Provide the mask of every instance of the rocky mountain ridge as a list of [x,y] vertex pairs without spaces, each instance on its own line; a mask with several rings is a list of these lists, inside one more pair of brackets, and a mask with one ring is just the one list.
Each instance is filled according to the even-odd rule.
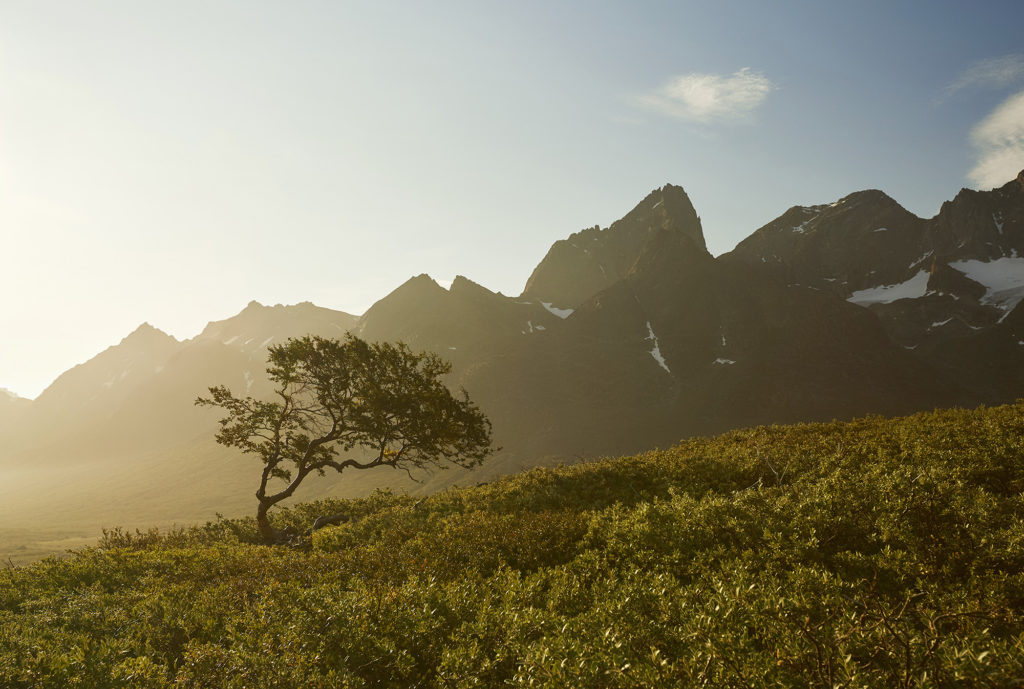
[[935,217],[921,220],[879,191],[859,192],[828,206],[795,207],[755,232],[721,260],[738,262],[771,277],[776,283],[800,285],[830,293],[873,311],[894,343],[916,352],[917,357],[986,400],[1010,401],[1020,392],[1024,379],[1019,360],[1020,316],[1010,317],[1024,298],[1024,171],[1015,179],[992,191],[961,190],[952,201],[945,202]]

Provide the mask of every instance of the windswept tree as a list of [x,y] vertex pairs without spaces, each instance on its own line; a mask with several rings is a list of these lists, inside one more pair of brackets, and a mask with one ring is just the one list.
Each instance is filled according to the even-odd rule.
[[408,470],[448,462],[464,467],[477,466],[491,451],[491,427],[487,418],[469,399],[465,391],[455,397],[440,379],[450,371],[450,364],[429,353],[414,353],[403,343],[370,344],[350,334],[343,341],[307,336],[269,348],[267,375],[275,385],[275,398],[271,401],[236,397],[225,386],[209,387],[210,398],[197,398],[196,404],[223,408],[227,413],[216,436],[217,442],[257,456],[264,465],[256,496],[258,503],[256,517],[261,536],[267,544],[278,540],[267,513],[275,505],[290,497],[309,474],[389,466]]

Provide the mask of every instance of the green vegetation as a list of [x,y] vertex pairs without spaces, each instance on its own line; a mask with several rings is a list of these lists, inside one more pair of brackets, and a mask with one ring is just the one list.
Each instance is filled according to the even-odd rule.
[[[349,333],[343,341],[307,335],[269,348],[267,376],[275,385],[276,402],[236,397],[224,386],[210,387],[211,398],[197,398],[196,405],[222,407],[227,413],[216,436],[217,443],[257,456],[264,465],[256,495],[258,502],[256,521],[264,542],[270,545],[282,539],[269,520],[268,510],[291,496],[308,475],[348,469],[370,469],[383,466],[407,469],[450,462],[463,467],[477,466],[491,451],[491,425],[463,390],[461,400],[454,397],[440,378],[451,371],[450,364],[427,352],[415,354],[403,343],[369,343]],[[366,451],[372,456],[365,458],[358,454],[339,460],[339,452]],[[275,479],[283,482],[285,486],[273,485]]]
[[687,441],[670,450],[554,470],[537,470],[482,486],[447,491],[423,499],[382,493],[354,501],[304,504],[274,514],[278,524],[305,527],[318,513],[345,512],[350,521],[317,532],[310,550],[260,546],[255,520],[227,520],[169,533],[108,532],[100,546],[71,557],[0,572],[0,687],[492,687],[504,685],[554,687],[800,687],[1019,686],[1024,677],[1024,403],[991,409],[926,413],[902,419],[760,428]]

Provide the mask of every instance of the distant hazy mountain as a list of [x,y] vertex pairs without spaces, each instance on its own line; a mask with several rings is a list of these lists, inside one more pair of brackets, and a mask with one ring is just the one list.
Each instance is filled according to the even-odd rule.
[[273,344],[279,344],[291,337],[313,334],[329,337],[339,337],[349,330],[357,321],[357,317],[341,312],[315,306],[308,301],[292,306],[277,305],[270,308],[252,300],[238,315],[222,321],[210,322],[195,340],[215,340],[246,353],[259,353],[260,362],[265,359],[266,348]]
[[[180,342],[145,323],[119,343],[62,375],[33,403],[0,393],[0,518],[9,523],[81,524],[92,530],[99,524],[187,521],[251,509],[256,462],[214,444],[217,413],[191,404],[211,385],[224,384],[238,393],[269,395],[264,373],[267,346],[309,333],[337,338],[350,330],[369,340],[404,340],[414,349],[432,350],[453,363],[449,384],[464,387],[492,419],[501,453],[474,474],[442,473],[429,478],[428,490],[458,480],[476,481],[541,462],[634,451],[736,426],[820,419],[1012,400],[1024,393],[1024,173],[1002,188],[986,192],[962,191],[932,219],[917,218],[879,190],[860,191],[828,204],[791,208],[717,260],[708,253],[699,216],[682,188],[670,185],[655,190],[612,226],[587,228],[553,244],[517,298],[495,293],[459,275],[447,290],[424,274],[410,279],[358,317],[308,304],[269,307],[253,302],[233,318],[210,323],[198,337]],[[312,482],[304,496],[362,493],[379,484],[418,488],[402,475],[384,470]]]
[[5,388],[0,388],[0,409],[9,409],[23,406],[30,401]]
[[[266,307],[252,301],[237,317],[210,323],[198,337],[180,342],[147,324],[87,362],[64,373],[33,402],[25,400],[17,424],[0,425],[0,469],[6,478],[0,485],[0,519],[6,526],[53,526],[96,529],[103,524],[183,522],[212,517],[215,511],[232,512],[247,509],[254,489],[253,460],[241,457],[213,443],[217,415],[192,403],[212,385],[225,384],[239,393],[268,394],[265,372],[267,349],[273,342],[308,333],[339,337],[356,322],[355,316],[306,304]],[[6,414],[0,406],[0,424]]]
[[19,422],[21,416],[28,408],[31,401],[21,397],[5,388],[0,388],[0,434],[5,434],[9,428],[15,425]]

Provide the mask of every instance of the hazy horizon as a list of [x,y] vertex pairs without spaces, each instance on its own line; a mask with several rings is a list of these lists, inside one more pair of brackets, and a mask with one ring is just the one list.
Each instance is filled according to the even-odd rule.
[[473,3],[245,3],[153,5],[45,2],[0,7],[0,154],[0,214],[6,261],[0,279],[6,297],[0,305],[0,386],[32,399],[60,373],[111,346],[145,321],[181,340],[196,336],[208,321],[233,316],[251,300],[269,304],[307,302],[357,315],[411,276],[426,272],[442,283],[460,273],[492,290],[516,296],[552,242],[582,228],[612,223],[653,189],[670,182],[685,188],[702,219],[708,247],[717,256],[794,204],[826,203],[859,189],[880,188],[918,216],[930,217],[963,186],[985,189],[1007,182],[1024,166],[1024,57],[1019,38],[1024,6],[1006,1],[971,7],[949,1],[907,8],[876,2],[840,7],[784,4],[570,3],[480,7]]

